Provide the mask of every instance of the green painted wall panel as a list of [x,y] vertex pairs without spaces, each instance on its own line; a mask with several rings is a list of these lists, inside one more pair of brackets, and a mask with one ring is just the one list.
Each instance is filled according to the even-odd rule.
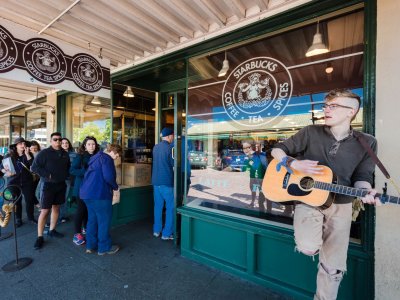
[[121,198],[120,203],[113,206],[113,217],[112,222],[113,226],[125,224],[129,222],[144,219],[152,216],[153,212],[153,190],[151,185],[146,187],[129,188],[121,189]]
[[270,235],[256,237],[256,274],[266,278],[268,280],[274,280],[281,281],[300,289],[310,292],[315,291],[315,281],[317,269],[317,257],[313,262],[313,259],[295,251],[295,245],[292,236],[288,236],[284,239],[276,239],[273,234]]
[[197,251],[203,255],[211,255],[214,259],[218,259],[228,264],[231,264],[242,269],[246,269],[246,257],[247,255],[245,246],[247,237],[245,232],[240,230],[236,230],[219,224],[215,224],[194,218],[191,225],[191,247],[193,251]]
[[[295,299],[311,299],[315,290],[315,285],[318,257],[312,258],[294,251],[293,230],[231,217],[219,214],[186,207],[182,207],[177,210],[182,215],[181,230],[181,254],[186,257],[239,276],[291,296]],[[348,258],[348,270],[343,280],[339,293],[338,299],[374,299],[373,288],[370,278],[373,271],[373,264],[370,254],[364,252],[362,247],[351,243]]]

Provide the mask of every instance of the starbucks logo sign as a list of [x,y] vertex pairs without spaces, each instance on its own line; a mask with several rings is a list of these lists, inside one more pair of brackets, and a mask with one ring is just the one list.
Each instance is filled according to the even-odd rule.
[[63,81],[66,75],[67,69],[67,63],[64,54],[58,46],[48,40],[40,39],[34,39],[28,41],[23,50],[23,59],[28,72],[36,79],[44,83],[53,84],[58,83]]
[[267,57],[258,57],[245,61],[234,69],[226,80],[223,90],[223,95],[222,99],[224,108],[229,117],[238,124],[244,126],[256,126],[265,125],[273,120],[281,114],[289,103],[292,93],[293,88],[292,79],[289,71],[284,64],[275,59]]
[[16,63],[18,53],[16,45],[11,35],[7,30],[0,26],[0,73],[8,71],[14,67],[15,61]]
[[83,90],[90,92],[94,92],[100,90],[103,84],[103,74],[101,66],[94,58],[89,55],[85,54],[79,54],[74,57],[71,66],[71,70],[73,81]]

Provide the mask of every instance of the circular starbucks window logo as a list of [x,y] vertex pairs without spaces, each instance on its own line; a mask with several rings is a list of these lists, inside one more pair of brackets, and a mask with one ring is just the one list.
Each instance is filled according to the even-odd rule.
[[101,66],[94,58],[89,55],[85,54],[78,54],[74,56],[71,66],[71,71],[74,82],[83,90],[90,92],[94,92],[100,90],[103,84],[103,74]]
[[44,83],[54,84],[63,81],[66,75],[67,67],[65,57],[61,49],[53,43],[47,40],[41,39],[32,39],[27,42],[23,51],[23,59],[28,72],[36,79]]
[[17,59],[18,51],[15,43],[12,37],[12,36],[7,30],[0,26],[0,73],[5,72],[13,68],[14,65]]
[[275,59],[267,57],[258,57],[245,61],[234,69],[226,80],[223,90],[223,95],[222,99],[224,108],[229,117],[237,123],[243,126],[258,126],[267,124],[271,122],[283,112],[290,100],[293,88],[292,79],[289,71],[284,64]]

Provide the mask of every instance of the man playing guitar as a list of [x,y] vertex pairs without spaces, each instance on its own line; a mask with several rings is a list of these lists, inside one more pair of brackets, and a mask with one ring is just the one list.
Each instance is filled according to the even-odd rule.
[[[356,138],[350,125],[360,108],[360,97],[348,90],[337,90],[330,91],[326,96],[323,108],[325,119],[325,125],[309,125],[282,143],[276,144],[271,154],[284,168],[312,175],[321,173],[321,164],[330,167],[337,177],[339,184],[368,190],[368,194],[360,199],[365,203],[380,205],[379,199],[374,197],[376,191],[371,187],[375,165],[365,149]],[[318,207],[313,207],[303,203],[296,205],[294,217],[294,233],[297,250],[305,255],[312,256],[319,254],[319,262],[317,278],[317,288],[314,299],[336,299],[340,283],[346,270],[346,263],[352,217],[352,198],[344,195],[334,195],[334,201],[328,208]],[[373,136],[363,133],[357,133],[362,135],[370,146],[376,153],[377,141]],[[289,156],[298,153],[302,153],[302,160],[297,160]]]

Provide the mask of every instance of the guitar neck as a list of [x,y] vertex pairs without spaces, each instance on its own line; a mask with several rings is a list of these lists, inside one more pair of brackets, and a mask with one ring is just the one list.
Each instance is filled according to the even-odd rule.
[[[355,197],[363,197],[367,195],[368,191],[364,189],[349,187],[341,185],[316,181],[314,183],[314,188],[329,191],[338,194],[340,194]],[[400,204],[400,197],[391,196],[387,195],[384,195],[380,193],[376,193],[375,197],[378,197],[382,203],[386,203],[387,202],[389,203]]]

